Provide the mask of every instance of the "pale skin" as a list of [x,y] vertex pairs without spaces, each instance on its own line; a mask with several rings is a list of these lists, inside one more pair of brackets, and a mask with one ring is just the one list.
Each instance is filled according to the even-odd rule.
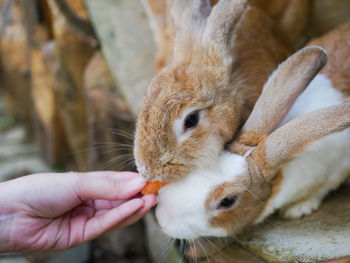
[[145,185],[145,181],[138,173],[124,172],[103,172],[73,173],[67,173],[33,174],[9,181],[0,184],[0,253],[26,251],[53,251],[67,249],[81,244],[97,237],[106,231],[117,229],[133,224],[144,216],[155,204],[157,199],[155,195],[142,196],[138,193]]

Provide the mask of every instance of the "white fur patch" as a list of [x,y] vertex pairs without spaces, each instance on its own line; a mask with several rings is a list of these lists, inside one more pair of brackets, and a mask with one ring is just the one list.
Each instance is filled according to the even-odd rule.
[[[346,171],[350,172],[350,130],[348,129],[341,132],[329,135],[316,142],[312,143],[306,149],[300,156],[283,167],[282,172],[284,178],[279,192],[274,199],[270,201],[261,215],[256,222],[260,222],[276,210],[281,208],[286,209],[285,215],[292,218],[296,218],[312,212],[328,192],[338,187],[345,179],[347,175]],[[319,109],[339,104],[343,102],[341,93],[334,89],[330,81],[326,76],[319,74],[315,78],[301,95],[283,122],[285,123],[298,117]]]
[[312,81],[302,94],[298,98],[286,117],[280,125],[281,126],[290,121],[296,118],[317,110],[328,107],[340,104],[343,100],[340,92],[334,89],[330,80],[326,76],[322,74],[318,74]]
[[209,223],[211,216],[211,211],[207,211],[205,205],[209,195],[215,187],[225,182],[230,182],[234,181],[236,177],[244,173],[247,168],[247,164],[244,158],[235,154],[224,152],[220,157],[220,168],[206,169],[198,169],[190,173],[179,182],[169,184],[161,189],[159,193],[158,205],[156,209],[156,215],[159,223],[164,232],[170,236],[176,238],[195,238],[201,236],[227,236],[225,229],[215,228],[211,227]]

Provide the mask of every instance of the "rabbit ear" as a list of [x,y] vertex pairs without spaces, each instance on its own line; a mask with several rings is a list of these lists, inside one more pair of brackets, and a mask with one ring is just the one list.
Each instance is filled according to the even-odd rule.
[[149,18],[151,26],[151,28],[153,32],[156,44],[158,47],[161,46],[162,39],[166,29],[166,25],[167,5],[167,1],[163,0],[141,0],[142,4],[143,4]]
[[170,8],[172,5],[173,0],[142,0],[146,13],[147,13],[157,49],[157,55],[155,61],[154,71],[156,73],[171,62],[173,48],[174,28],[173,23],[170,14]]
[[322,48],[314,46],[304,48],[290,57],[276,69],[265,84],[261,95],[257,101],[251,114],[243,127],[238,140],[241,143],[251,146],[257,145],[262,136],[267,135],[277,128],[281,121],[283,120],[298,97],[327,62],[327,54]]
[[297,154],[302,152],[309,144],[322,138],[323,137],[333,133],[342,131],[350,126],[350,103],[345,103],[343,104],[334,106],[316,111],[289,122],[275,131],[267,137],[264,141],[260,143],[251,156],[259,166],[265,178],[269,181],[272,179],[278,169],[286,162],[294,158]]
[[188,56],[190,50],[196,37],[201,35],[206,23],[206,20],[210,12],[211,7],[209,0],[174,0],[172,5],[171,14],[173,19],[175,30],[174,53],[174,59],[180,59],[184,56]]
[[204,32],[203,37],[203,41],[205,46],[209,51],[214,50],[218,52],[224,58],[232,56],[232,50],[234,39],[235,31],[248,6],[248,0],[220,0],[213,8],[211,13],[207,21],[207,25]]

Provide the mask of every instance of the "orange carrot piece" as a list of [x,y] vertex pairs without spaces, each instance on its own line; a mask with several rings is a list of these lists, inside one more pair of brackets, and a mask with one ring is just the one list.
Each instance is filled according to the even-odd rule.
[[167,184],[166,182],[152,181],[147,181],[146,186],[142,189],[141,193],[144,195],[151,194],[155,194],[163,187]]

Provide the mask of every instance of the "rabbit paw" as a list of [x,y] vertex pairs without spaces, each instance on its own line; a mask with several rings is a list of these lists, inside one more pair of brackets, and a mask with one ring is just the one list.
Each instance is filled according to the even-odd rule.
[[282,217],[288,219],[296,219],[301,217],[305,215],[309,215],[310,214],[320,206],[321,200],[322,199],[316,198],[311,198],[313,199],[308,199],[294,204],[290,206],[285,210],[282,213]]

